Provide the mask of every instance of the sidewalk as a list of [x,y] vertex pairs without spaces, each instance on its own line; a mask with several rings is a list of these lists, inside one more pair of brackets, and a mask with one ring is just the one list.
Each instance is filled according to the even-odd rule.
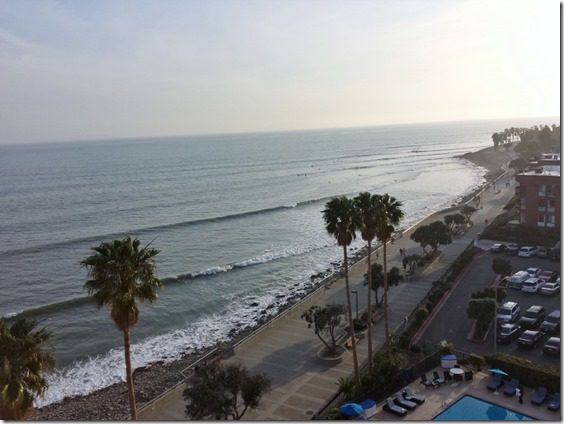
[[[352,352],[347,352],[341,363],[330,366],[319,362],[315,354],[321,347],[319,340],[300,317],[302,312],[314,304],[346,303],[345,282],[342,277],[325,290],[320,290],[309,300],[301,303],[284,318],[276,321],[258,335],[242,345],[227,362],[240,362],[253,373],[266,373],[272,382],[272,390],[263,397],[258,408],[247,412],[243,418],[247,420],[309,420],[338,390],[337,380],[341,377],[347,377],[353,374]],[[500,190],[486,189],[482,195],[482,206],[472,218],[474,226],[450,245],[441,247],[442,254],[422,275],[400,283],[397,287],[392,287],[388,293],[390,330],[396,328],[417,305],[432,286],[432,282],[441,277],[452,262],[484,228],[486,218],[489,222],[497,215],[512,196],[515,188],[506,186],[503,176],[497,185]],[[185,406],[181,387],[156,403],[150,408],[139,413],[139,420],[186,420],[184,413]],[[417,226],[428,224],[456,212],[448,211],[431,215],[388,246],[388,260],[389,268],[395,265],[403,270],[399,249],[405,249],[406,254],[421,253],[421,247],[409,238]],[[363,277],[366,272],[366,258],[349,268],[350,288],[358,291],[359,310],[365,309],[367,286],[363,286]],[[373,328],[374,352],[384,344],[384,323],[382,319]],[[363,338],[357,345],[359,365],[367,360],[367,338]],[[374,254],[371,261],[382,263],[381,251],[378,258]],[[355,313],[355,297],[352,298],[353,316]]]

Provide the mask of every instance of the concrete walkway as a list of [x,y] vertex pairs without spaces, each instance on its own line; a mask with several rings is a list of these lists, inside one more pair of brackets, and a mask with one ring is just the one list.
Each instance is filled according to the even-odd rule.
[[[284,317],[273,322],[258,335],[241,345],[227,362],[240,362],[253,373],[266,373],[272,382],[272,390],[264,396],[258,408],[247,412],[243,418],[247,420],[308,420],[334,395],[338,388],[337,382],[340,377],[347,377],[353,374],[352,352],[347,352],[341,363],[332,366],[321,363],[316,357],[316,353],[321,347],[321,343],[300,317],[303,311],[314,305],[337,303],[346,304],[345,281],[341,278],[333,283],[328,289],[322,289],[305,301],[300,303]],[[483,229],[486,219],[492,220],[512,196],[513,187],[506,188],[505,181],[497,186],[502,190],[498,192],[490,188],[482,193],[482,206],[472,218],[475,224],[468,232],[449,245],[441,247],[442,255],[420,275],[391,288],[388,295],[390,331],[402,324],[405,317],[411,313],[432,286],[432,282],[441,277],[452,262]],[[185,403],[182,397],[183,384],[147,409],[140,411],[139,420],[186,420],[184,413]],[[421,248],[409,238],[414,227],[388,247],[388,268],[395,265],[402,269],[399,248],[405,249],[406,254],[421,253]],[[367,266],[365,258],[350,268],[350,289],[358,291],[359,309],[365,309],[367,286],[362,285]],[[373,326],[374,351],[384,344],[384,320]],[[359,365],[367,360],[367,337],[357,344]],[[457,213],[452,210],[435,214],[422,221],[420,225],[443,219],[446,214]],[[382,260],[381,252],[378,258],[374,255],[373,262]],[[356,298],[352,295],[353,315]]]

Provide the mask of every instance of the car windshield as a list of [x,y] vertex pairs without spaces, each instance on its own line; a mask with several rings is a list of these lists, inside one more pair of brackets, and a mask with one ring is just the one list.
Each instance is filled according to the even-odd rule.
[[558,323],[560,322],[560,318],[555,317],[551,316],[548,316],[546,319],[547,322],[554,323]]
[[560,341],[554,340],[548,340],[548,342],[546,344],[550,346],[560,346]]
[[528,340],[533,338],[534,337],[534,333],[525,333],[520,337],[523,339],[524,339]]
[[536,313],[538,312],[531,311],[527,311],[526,313],[525,311],[524,317],[531,318],[536,318],[538,314]]
[[503,315],[510,315],[510,310],[506,309],[500,309],[499,311],[498,309],[498,314]]
[[512,332],[513,328],[511,327],[505,327],[501,329],[501,333],[499,334],[510,334]]
[[522,284],[525,286],[535,286],[536,284],[536,282],[530,281],[526,281]]

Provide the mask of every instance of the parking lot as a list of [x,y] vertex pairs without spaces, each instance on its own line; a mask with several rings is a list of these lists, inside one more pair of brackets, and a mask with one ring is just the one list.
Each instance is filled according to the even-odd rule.
[[[521,310],[521,315],[531,306],[535,305],[544,306],[547,315],[555,309],[560,309],[561,304],[560,297],[560,293],[552,296],[547,296],[540,294],[540,290],[537,294],[524,293],[519,290],[513,289],[507,289],[507,296],[502,302],[514,301],[519,303]],[[517,356],[521,356],[531,360],[537,363],[545,363],[558,366],[560,362],[560,357],[549,357],[543,354],[542,347],[551,335],[545,335],[536,349],[530,350],[519,348],[516,341],[508,345],[497,344],[497,348],[498,352],[507,352]],[[545,270],[555,270],[560,272],[560,263],[551,261],[546,258],[540,258],[536,257],[528,258],[523,258],[515,256],[507,256],[499,253],[495,254],[490,253],[486,255],[492,258],[497,257],[501,257],[509,259],[512,263],[513,273],[521,270],[525,270],[529,267],[536,267]],[[554,336],[561,337],[558,334]]]
[[[513,273],[531,267],[560,271],[560,263],[537,257],[525,258],[498,253],[484,252],[472,262],[463,274],[460,280],[439,312],[435,316],[421,336],[422,340],[432,343],[437,343],[445,339],[453,342],[456,348],[463,351],[481,354],[492,354],[494,349],[494,338],[492,330],[483,343],[476,343],[467,339],[473,322],[467,316],[466,311],[471,294],[492,286],[496,276],[492,269],[493,257],[506,258],[511,261]],[[522,293],[519,289],[507,289],[507,296],[502,302],[515,301],[519,303],[522,315],[531,305],[544,306],[547,315],[555,309],[560,309],[560,293],[553,296],[540,295],[540,291],[535,294]],[[558,366],[561,358],[543,355],[542,347],[550,335],[545,335],[536,349],[530,350],[518,348],[516,340],[507,345],[497,344],[497,352],[507,352],[513,355],[524,357],[536,363]]]

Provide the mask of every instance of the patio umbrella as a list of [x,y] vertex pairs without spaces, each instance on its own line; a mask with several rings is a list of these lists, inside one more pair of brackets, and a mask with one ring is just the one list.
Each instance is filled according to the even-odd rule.
[[492,368],[492,369],[487,370],[493,374],[499,374],[504,376],[508,376],[508,374],[502,370],[498,368]]
[[346,416],[357,416],[362,414],[364,410],[362,406],[360,404],[354,403],[347,403],[340,406],[340,413]]

